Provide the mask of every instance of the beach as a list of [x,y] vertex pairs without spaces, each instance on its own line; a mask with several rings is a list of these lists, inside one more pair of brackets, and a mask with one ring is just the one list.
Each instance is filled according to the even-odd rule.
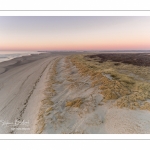
[[[118,103],[119,98],[114,95],[106,100],[106,95],[109,94],[109,89],[107,94],[102,90],[103,80],[105,78],[105,74],[107,78],[103,81],[109,80],[109,85],[111,88],[111,82],[116,82],[116,79],[112,80],[112,76],[110,79],[110,72],[94,75],[93,79],[94,70],[92,71],[80,67],[84,64],[77,62],[84,61],[77,55],[80,53],[64,53],[59,52],[55,53],[33,54],[29,56],[18,57],[9,61],[1,62],[0,65],[0,133],[11,134],[28,133],[59,134],[102,134],[109,133],[107,134],[130,133],[150,133],[149,124],[150,126],[150,112],[147,107],[134,106],[132,101],[133,108],[130,104]],[[145,100],[141,102],[138,101],[138,104],[144,104]],[[88,68],[94,68],[90,63]],[[99,75],[99,81],[94,81]],[[145,79],[149,80],[149,75]],[[138,78],[142,84],[141,78]]]
[[[16,58],[12,60],[0,63],[0,101],[1,105],[0,108],[0,120],[1,122],[0,133],[14,133],[12,132],[19,133],[17,132],[33,133],[34,127],[35,117],[37,113],[39,105],[40,100],[43,98],[43,90],[45,82],[45,78],[47,71],[49,68],[49,66],[55,57],[56,56],[51,56],[51,54],[40,54],[38,55],[25,56],[17,58]],[[19,121],[23,121],[23,120],[29,124],[27,131],[17,130],[19,131],[11,130],[11,128],[19,128],[19,123],[20,125]],[[15,121],[19,122],[15,124]]]

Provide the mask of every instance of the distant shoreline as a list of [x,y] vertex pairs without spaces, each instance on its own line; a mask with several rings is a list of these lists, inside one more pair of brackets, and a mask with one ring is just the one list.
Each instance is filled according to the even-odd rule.
[[23,52],[19,51],[6,51],[6,54],[5,51],[0,51],[0,63],[3,62],[11,60],[15,58],[17,58],[25,56],[29,56],[33,54],[39,54],[43,52],[34,51],[36,52],[32,51],[21,51]]

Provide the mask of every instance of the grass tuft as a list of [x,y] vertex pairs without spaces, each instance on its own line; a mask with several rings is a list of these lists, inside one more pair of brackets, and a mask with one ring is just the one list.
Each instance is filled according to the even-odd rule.
[[77,98],[71,101],[66,102],[66,107],[80,107],[83,102],[84,101],[80,98]]

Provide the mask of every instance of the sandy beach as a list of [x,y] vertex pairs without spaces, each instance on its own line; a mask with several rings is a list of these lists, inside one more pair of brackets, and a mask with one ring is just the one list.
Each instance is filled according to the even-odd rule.
[[[38,55],[25,56],[18,58],[16,58],[12,60],[0,63],[0,104],[1,102],[0,109],[0,119],[1,123],[0,128],[0,133],[33,133],[35,120],[37,113],[38,113],[39,105],[40,100],[43,98],[43,93],[45,81],[45,77],[50,65],[56,57],[51,55],[52,54],[40,54]],[[26,131],[20,130],[22,131],[16,130],[11,130],[11,128],[19,128],[19,123],[24,120],[27,124],[27,121],[30,129]],[[24,124],[23,127],[27,127]],[[15,123],[16,120],[16,125]]]
[[125,107],[117,107],[114,103],[115,99],[106,101],[104,99],[105,94],[104,94],[98,89],[99,85],[94,85],[90,76],[79,73],[79,68],[67,57],[72,53],[45,53],[41,54],[34,54],[30,56],[25,56],[8,61],[0,63],[0,133],[10,133],[14,134],[21,133],[37,133],[52,134],[57,133],[61,134],[65,133],[80,134],[103,134],[107,133],[111,134],[116,133],[150,133],[150,111],[145,109],[132,109]]

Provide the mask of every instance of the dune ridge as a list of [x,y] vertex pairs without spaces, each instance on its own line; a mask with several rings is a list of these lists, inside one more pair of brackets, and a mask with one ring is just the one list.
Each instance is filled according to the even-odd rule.
[[[127,100],[122,100],[122,98],[132,96],[134,87],[135,81],[131,78],[127,76],[120,76],[121,80],[114,80],[113,76],[111,76],[107,73],[100,69],[94,64],[98,63],[90,59],[90,64],[84,57],[84,55],[73,55],[69,56],[60,58],[55,67],[55,82],[51,79],[47,81],[53,83],[52,87],[55,92],[55,95],[47,95],[47,99],[50,98],[52,104],[49,108],[45,110],[44,120],[45,124],[40,133],[46,133],[81,134],[96,133],[94,134],[102,133],[150,133],[148,126],[150,120],[148,117],[150,114],[149,112],[147,112],[150,103],[146,101],[146,96],[144,100],[139,93],[135,99],[132,98]],[[48,85],[47,89],[52,86]],[[51,76],[54,73],[50,73]],[[145,108],[142,108],[144,104]]]
[[[92,134],[137,133],[150,133],[149,125],[150,123],[150,105],[149,95],[150,91],[149,87],[149,67],[137,66],[130,64],[126,64],[118,62],[109,61],[99,62],[99,58],[89,58],[91,53],[81,54],[75,53],[56,53],[49,53],[37,55],[25,56],[21,58],[16,58],[7,62],[0,63],[0,124],[0,133],[10,133],[14,134],[21,133],[52,134]],[[11,126],[3,126],[4,121],[7,122],[14,122],[16,119],[19,123],[12,131]],[[27,127],[30,130],[18,130],[18,128],[22,128],[22,121],[29,123]]]

